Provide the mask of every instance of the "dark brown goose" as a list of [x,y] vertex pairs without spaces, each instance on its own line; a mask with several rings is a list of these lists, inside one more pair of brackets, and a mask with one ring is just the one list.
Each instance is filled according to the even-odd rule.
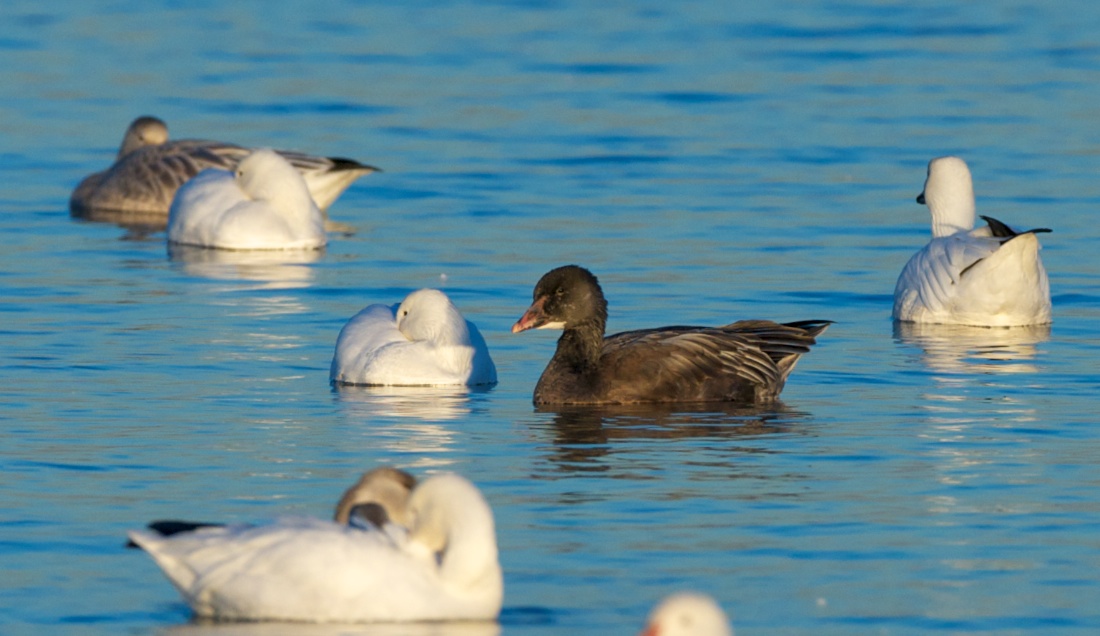
[[534,302],[512,328],[513,333],[534,329],[564,329],[556,351],[535,388],[533,400],[536,405],[567,404],[611,404],[724,401],[766,403],[776,399],[801,355],[807,352],[831,321],[813,320],[782,324],[763,320],[746,320],[719,327],[674,326],[632,331],[604,337],[607,314],[606,301],[595,275],[580,266],[570,265],[553,269],[540,279],[533,293]]

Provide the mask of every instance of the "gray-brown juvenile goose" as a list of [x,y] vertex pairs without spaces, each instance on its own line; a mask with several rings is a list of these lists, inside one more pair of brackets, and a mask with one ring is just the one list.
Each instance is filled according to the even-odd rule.
[[800,356],[808,351],[831,321],[813,320],[782,324],[763,320],[746,320],[719,327],[674,326],[632,331],[604,337],[607,316],[606,301],[595,275],[580,266],[570,265],[553,269],[540,279],[533,293],[534,302],[512,328],[513,333],[534,329],[564,329],[556,351],[535,388],[533,400],[536,405],[567,404],[611,404],[725,401],[764,403],[776,400]]
[[[157,117],[143,116],[134,120],[127,129],[115,163],[106,170],[89,175],[75,189],[70,200],[70,209],[77,214],[101,210],[134,213],[167,215],[174,196],[179,187],[207,167],[231,171],[254,149],[217,141],[190,139],[170,141],[167,125]],[[324,211],[359,177],[379,170],[374,167],[350,159],[319,157],[297,152],[278,150],[304,177],[316,206]]]

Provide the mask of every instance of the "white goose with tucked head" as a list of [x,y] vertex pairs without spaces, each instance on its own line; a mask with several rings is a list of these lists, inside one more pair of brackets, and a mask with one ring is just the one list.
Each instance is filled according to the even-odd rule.
[[444,293],[433,289],[421,289],[408,295],[400,305],[390,306],[378,304],[368,306],[348,322],[338,335],[329,378],[339,384],[407,386],[490,385],[497,382],[496,370],[484,340],[474,324],[467,321]]
[[301,175],[281,156],[270,150],[257,150],[242,160],[233,172],[214,169],[205,170],[182,186],[177,192],[169,212],[167,236],[169,242],[211,248],[238,250],[274,250],[317,249],[325,246],[324,218],[312,199]]
[[475,486],[459,475],[443,474],[424,479],[410,493],[401,516],[408,518],[407,532],[386,532],[369,525],[361,528],[318,519],[286,519],[270,525],[208,527],[165,537],[153,532],[131,531],[130,539],[151,555],[198,616],[230,620],[276,620],[318,622],[392,622],[496,619],[502,606],[503,586],[491,509]]
[[709,596],[693,592],[681,592],[667,597],[653,609],[647,620],[646,626],[639,636],[734,636],[728,617],[718,604]]
[[982,216],[987,226],[975,229],[975,203],[970,172],[963,159],[948,156],[934,159],[929,163],[924,191],[916,200],[928,205],[932,218],[932,240],[908,261],[897,282],[894,295],[893,318],[905,322],[1007,327],[1050,323],[1052,314],[1048,277],[1038,253],[1041,249],[1036,233],[1051,231],[1041,228],[1019,232],[992,217]]

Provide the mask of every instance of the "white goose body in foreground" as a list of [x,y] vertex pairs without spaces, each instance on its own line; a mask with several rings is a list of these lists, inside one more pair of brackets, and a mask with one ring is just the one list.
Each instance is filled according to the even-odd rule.
[[284,519],[272,525],[209,527],[165,537],[152,532],[131,531],[130,539],[151,555],[198,616],[232,620],[276,620],[318,622],[388,622],[496,619],[502,606],[503,589],[492,512],[475,485],[455,474],[442,474],[423,480],[410,494],[405,512],[409,520],[407,533],[385,532],[369,526],[359,528],[316,519]]
[[170,210],[167,229],[168,242],[210,248],[236,250],[273,250],[318,249],[326,245],[323,216],[311,198],[301,175],[284,159],[272,150],[257,150],[241,161],[234,172],[212,169],[206,170],[179,188]]
[[1051,231],[1044,228],[1017,232],[998,220],[984,216],[987,226],[975,229],[975,204],[970,172],[964,161],[955,157],[940,157],[930,162],[924,191],[916,200],[929,206],[932,217],[933,240],[910,259],[901,273],[895,289],[893,315],[895,320],[906,322],[1008,327],[1050,323],[1052,314],[1048,277],[1039,255],[1040,245],[1035,233]]
[[[217,141],[190,139],[169,141],[168,126],[159,118],[144,116],[133,120],[126,132],[115,163],[106,170],[89,175],[75,189],[70,200],[70,207],[74,213],[85,213],[100,210],[145,214],[166,215],[177,189],[205,169],[212,168],[230,171],[235,169],[240,161],[251,153],[252,149]],[[321,157],[280,149],[279,154],[289,161],[303,176],[317,206],[324,212],[356,179],[379,169],[350,159]]]
[[339,334],[330,371],[330,380],[340,384],[408,386],[477,385],[496,384],[496,371],[484,340],[475,325],[465,319],[445,294],[439,290],[421,289],[408,295],[400,305],[390,306],[378,304],[368,306],[348,322]]

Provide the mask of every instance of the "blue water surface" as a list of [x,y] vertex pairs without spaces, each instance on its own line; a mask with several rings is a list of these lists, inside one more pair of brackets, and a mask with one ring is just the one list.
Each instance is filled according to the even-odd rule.
[[[657,599],[682,588],[708,591],[731,613],[738,634],[1100,634],[1100,429],[1097,414],[1100,296],[1096,216],[1100,203],[1100,4],[899,2],[417,2],[37,2],[9,0],[0,5],[0,575],[0,630],[5,634],[634,634]],[[507,594],[499,626],[201,625],[146,555],[122,548],[126,531],[159,517],[252,522],[290,514],[324,515],[359,473],[382,462],[414,471],[458,470],[480,485],[495,512]],[[67,198],[81,177],[110,164],[129,120],[147,113],[164,118],[176,137],[204,137],[360,159],[385,170],[357,181],[330,209],[343,225],[324,253],[288,262],[231,254],[168,254],[162,232],[145,224],[71,218]],[[550,332],[510,333],[541,273],[564,263],[582,263],[601,276],[614,331],[668,324],[721,324],[742,318],[836,320],[797,369],[775,407],[538,411],[530,394],[556,343]],[[907,259],[930,236],[927,210],[915,203],[930,157],[961,154],[972,167],[980,211],[1021,227],[1052,227],[1042,240],[1054,298],[1054,326],[1020,330],[895,329],[889,318],[894,279]],[[489,391],[332,389],[326,379],[337,332],[360,307],[440,286],[482,331],[497,363],[501,383]]]

